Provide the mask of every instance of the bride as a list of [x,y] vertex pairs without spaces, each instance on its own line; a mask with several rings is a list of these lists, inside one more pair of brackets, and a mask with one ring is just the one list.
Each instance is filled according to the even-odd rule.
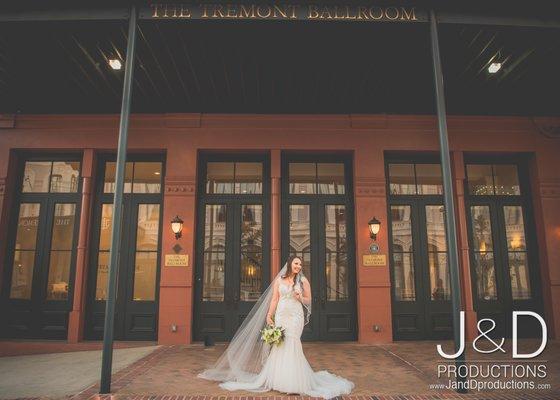
[[[229,390],[243,390],[257,392],[273,390],[285,393],[292,393],[328,399],[341,395],[350,393],[354,386],[352,382],[325,371],[314,372],[305,357],[300,339],[304,325],[308,322],[311,312],[311,288],[308,280],[303,275],[301,258],[292,255],[288,261],[257,302],[236,333],[225,351],[212,368],[206,370],[197,376],[205,379],[221,381],[220,387]],[[269,346],[260,339],[260,331],[267,324],[284,328],[284,340],[279,346]]]

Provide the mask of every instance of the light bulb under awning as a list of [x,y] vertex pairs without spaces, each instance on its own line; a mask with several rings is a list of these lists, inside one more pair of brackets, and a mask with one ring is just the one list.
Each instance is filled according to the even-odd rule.
[[109,61],[108,61],[111,68],[115,70],[121,70],[122,68],[122,64],[120,60],[118,59],[109,59]]
[[502,63],[498,62],[493,62],[489,65],[488,70],[488,72],[492,74],[496,73],[501,69],[502,65]]

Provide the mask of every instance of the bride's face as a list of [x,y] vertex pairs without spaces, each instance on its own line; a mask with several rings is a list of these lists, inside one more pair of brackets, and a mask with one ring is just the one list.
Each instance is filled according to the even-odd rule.
[[297,274],[301,271],[302,267],[302,263],[300,259],[298,258],[296,258],[292,261],[291,268],[292,273]]

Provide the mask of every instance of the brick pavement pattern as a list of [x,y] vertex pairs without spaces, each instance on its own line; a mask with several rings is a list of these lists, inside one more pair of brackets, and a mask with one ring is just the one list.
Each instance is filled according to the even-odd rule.
[[[441,360],[435,349],[436,342],[403,342],[380,345],[362,345],[354,343],[304,343],[304,350],[314,370],[326,369],[356,382],[356,388],[351,395],[341,398],[349,400],[407,400],[452,399],[490,400],[529,399],[560,400],[560,341],[549,342],[546,351],[536,360],[547,365],[547,377],[543,382],[552,385],[547,390],[519,391],[490,391],[480,392],[472,391],[466,394],[459,394],[453,391],[430,389],[429,385],[447,381],[437,381],[436,366]],[[213,363],[226,347],[221,345],[205,349],[202,345],[177,346],[163,346],[149,355],[113,375],[112,395],[97,395],[98,389],[96,385],[64,400],[297,400],[312,400],[308,397],[292,396],[276,392],[258,394],[246,392],[229,392],[221,390],[217,384],[197,378],[198,373]],[[500,354],[480,355],[469,348],[466,360],[494,361],[511,361],[511,357]],[[529,352],[538,347],[538,343],[528,340],[521,343],[520,350]],[[444,344],[444,348],[451,349],[450,342]],[[511,355],[509,346],[506,354]]]

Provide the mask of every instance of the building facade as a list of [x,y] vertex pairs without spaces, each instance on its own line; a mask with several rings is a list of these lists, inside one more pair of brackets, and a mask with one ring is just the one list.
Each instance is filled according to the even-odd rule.
[[[306,340],[353,341],[364,343],[450,338],[452,330],[449,273],[445,235],[443,193],[436,120],[434,116],[369,114],[333,115],[175,114],[132,114],[125,182],[123,233],[120,245],[115,333],[118,340],[155,340],[163,344],[229,340],[255,301],[291,253],[301,256],[313,289],[313,317],[305,332]],[[13,338],[65,339],[71,342],[102,339],[110,243],[118,122],[117,115],[21,115],[3,116],[0,132],[0,249],[2,262],[2,336]],[[551,338],[560,332],[560,173],[558,167],[560,140],[545,129],[560,123],[556,118],[477,116],[450,116],[448,120],[460,258],[461,292],[468,340],[476,337],[476,320],[490,316],[498,322],[499,335],[511,335],[511,310],[532,310],[545,316]],[[539,328],[529,319],[519,326],[522,336],[539,335]],[[382,224],[375,241],[370,237],[368,222],[375,216]],[[175,238],[170,221],[177,215],[184,221],[181,237]]]

